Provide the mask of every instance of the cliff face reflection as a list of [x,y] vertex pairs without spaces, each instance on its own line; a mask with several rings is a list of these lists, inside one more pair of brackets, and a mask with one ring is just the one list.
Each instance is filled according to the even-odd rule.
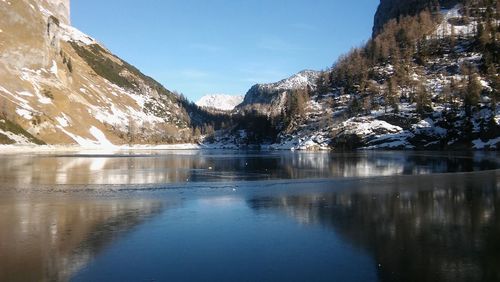
[[254,198],[248,201],[249,206],[259,212],[273,212],[284,213],[304,224],[320,224],[333,229],[347,241],[369,252],[377,262],[378,274],[381,281],[500,281],[500,191],[497,173],[493,172],[476,175],[433,176],[396,180],[386,183],[379,181],[356,184],[357,188],[352,191],[311,195]]
[[493,154],[472,153],[455,155],[435,153],[429,154],[425,153],[379,152],[339,153],[271,152],[264,153],[254,152],[220,152],[186,151],[166,152],[130,152],[104,155],[94,154],[58,155],[54,154],[40,155],[0,155],[0,180],[5,186],[9,185],[19,189],[31,185],[70,184],[68,185],[135,184],[181,183],[197,181],[239,181],[281,179],[358,177],[400,175],[419,175],[435,173],[474,171],[500,168],[497,157]]
[[67,281],[73,273],[84,266],[109,244],[125,232],[136,226],[148,218],[161,212],[166,204],[150,200],[134,200],[58,199],[42,200],[34,199],[18,200],[10,198],[8,202],[4,199],[0,203],[0,281]]

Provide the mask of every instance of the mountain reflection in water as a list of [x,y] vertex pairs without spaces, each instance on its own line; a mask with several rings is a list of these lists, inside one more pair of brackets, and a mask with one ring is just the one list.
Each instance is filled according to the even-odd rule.
[[284,179],[325,178],[364,177],[400,175],[423,175],[433,173],[476,171],[500,168],[497,155],[478,153],[373,152],[343,153],[274,152],[224,152],[186,151],[132,152],[112,154],[99,154],[95,153],[67,154],[3,155],[0,164],[0,181],[11,188],[24,189],[31,185],[103,185],[107,184],[120,185],[133,185],[201,182],[221,182]]
[[[500,281],[500,213],[498,157],[496,153],[363,152],[347,153],[166,151],[162,152],[133,152],[105,155],[84,153],[67,155],[62,154],[0,155],[0,281],[133,281],[165,280],[236,281],[241,277],[254,281],[378,281]],[[180,185],[164,185],[169,183],[184,183]]]
[[48,200],[36,199],[23,200],[9,199],[9,201],[0,200],[0,281],[67,281],[73,273],[82,268],[109,244],[116,240],[122,234],[162,211],[166,203],[147,199],[121,200],[108,199],[104,200],[94,199],[52,199]]
[[323,193],[276,197],[257,197],[248,200],[248,205],[259,213],[277,212],[285,214],[304,224],[320,224],[331,228],[351,244],[366,250],[373,256],[377,264],[380,281],[500,281],[500,191],[497,173],[457,174],[436,177],[430,176],[414,178],[415,181],[393,180],[370,181],[359,185],[354,191],[348,190],[336,193]]

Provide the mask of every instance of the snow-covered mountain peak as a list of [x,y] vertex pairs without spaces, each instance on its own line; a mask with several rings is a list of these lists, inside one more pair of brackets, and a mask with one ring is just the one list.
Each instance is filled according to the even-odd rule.
[[303,88],[314,85],[320,73],[319,71],[308,70],[304,70],[290,77],[275,83],[266,84],[262,84],[261,86],[269,89],[282,90],[298,89]]
[[255,84],[247,93],[244,100],[237,108],[243,111],[255,111],[269,115],[278,115],[282,110],[286,101],[286,96],[293,90],[305,89],[309,87],[312,89],[316,89],[316,82],[321,72],[310,70],[304,70],[290,77],[274,83],[262,84]]
[[196,104],[200,107],[208,108],[225,111],[231,111],[244,100],[244,96],[241,95],[237,96],[222,94],[213,94],[207,95],[202,97]]

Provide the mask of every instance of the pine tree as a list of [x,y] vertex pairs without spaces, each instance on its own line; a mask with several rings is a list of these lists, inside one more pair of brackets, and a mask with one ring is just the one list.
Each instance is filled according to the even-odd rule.
[[450,85],[445,85],[443,88],[441,95],[442,95],[442,101],[447,104],[446,109],[446,110],[450,109],[453,102],[453,99]]
[[387,97],[386,103],[388,103],[392,108],[394,112],[398,112],[399,110],[397,94],[398,96],[398,85],[396,79],[393,77],[391,77],[388,82]]
[[486,30],[484,25],[481,23],[480,22],[477,26],[476,41],[479,48],[479,50],[484,51],[489,43],[490,41],[490,34],[489,30]]
[[362,104],[362,109],[364,113],[365,114],[370,114],[373,107],[372,102],[372,101],[371,97],[367,96],[366,96],[362,99],[361,106]]
[[453,111],[458,111],[460,106],[459,102],[462,91],[462,85],[453,78],[451,78],[450,85],[449,84],[450,89],[451,99],[451,107]]
[[493,91],[491,95],[492,96],[492,100],[499,101],[500,99],[500,76],[498,75],[492,75],[491,78],[492,83],[491,84]]
[[479,75],[478,77],[477,73],[472,73],[474,74],[469,75],[467,80],[467,84],[466,87],[464,87],[463,91],[464,106],[466,113],[466,114],[469,118],[471,116],[474,109],[478,104],[480,100],[480,96],[482,91],[482,86],[479,80]]
[[450,49],[453,55],[454,54],[455,54],[454,50],[456,46],[456,40],[457,42],[456,34],[456,30],[454,26],[455,25],[451,25],[450,38],[449,43],[450,41]]
[[329,73],[327,72],[322,72],[318,77],[316,82],[317,90],[318,95],[321,97],[325,95],[329,92],[330,87],[329,83],[330,85]]
[[464,3],[464,6],[462,16],[462,20],[464,24],[469,24],[470,22],[470,14],[469,5],[466,3]]
[[498,20],[500,20],[500,1],[496,1],[496,9],[495,16],[496,14],[495,18]]
[[432,111],[432,103],[431,96],[429,92],[426,88],[424,84],[420,83],[417,88],[417,91],[415,99],[416,99],[416,110],[419,115],[423,116],[427,113],[431,111]]
[[353,116],[354,116],[360,113],[362,109],[362,102],[358,99],[357,95],[353,95],[353,97],[349,106],[349,108],[348,110],[350,115]]
[[303,117],[305,113],[305,109],[309,98],[308,94],[306,90],[292,90],[287,100],[287,112],[288,120],[291,121],[295,118],[299,118]]
[[195,129],[193,131],[193,135],[195,139],[196,139],[200,138],[202,134],[201,135],[201,131],[199,127],[195,127]]

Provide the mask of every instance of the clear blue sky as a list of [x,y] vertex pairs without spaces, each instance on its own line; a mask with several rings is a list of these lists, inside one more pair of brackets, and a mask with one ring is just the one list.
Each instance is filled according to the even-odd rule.
[[331,66],[339,56],[368,39],[370,35],[375,11],[379,1],[371,0],[190,0],[71,0],[72,24],[98,40],[123,59],[136,66],[144,73],[156,79],[169,89],[181,92],[194,101],[206,94],[220,93],[231,94],[244,94],[255,83],[275,82],[305,69],[319,70]]

